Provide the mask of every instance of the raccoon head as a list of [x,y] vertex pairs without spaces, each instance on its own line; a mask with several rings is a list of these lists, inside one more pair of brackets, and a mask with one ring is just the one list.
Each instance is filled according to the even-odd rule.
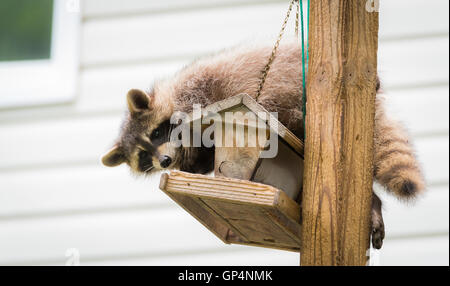
[[114,146],[107,154],[102,157],[102,163],[106,166],[112,167],[120,165],[124,163],[128,164],[134,173],[147,174],[154,170],[171,169],[178,167],[180,160],[179,158],[181,150],[170,143],[170,133],[174,126],[170,122],[170,117],[173,111],[171,105],[155,102],[155,95],[153,91],[148,93],[134,89],[129,91],[127,95],[128,111],[122,126],[119,138]]

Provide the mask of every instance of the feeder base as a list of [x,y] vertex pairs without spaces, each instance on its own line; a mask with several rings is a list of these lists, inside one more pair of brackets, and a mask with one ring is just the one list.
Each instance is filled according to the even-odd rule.
[[271,186],[253,182],[223,177],[211,177],[203,175],[174,171],[169,174],[165,174],[161,176],[160,188],[170,197],[205,226],[225,243],[230,244],[238,244],[255,246],[300,252],[300,206],[282,191]]

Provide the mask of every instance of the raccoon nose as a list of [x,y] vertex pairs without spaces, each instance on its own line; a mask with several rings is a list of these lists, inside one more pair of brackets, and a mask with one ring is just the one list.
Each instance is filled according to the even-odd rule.
[[166,168],[169,167],[172,162],[172,159],[168,156],[162,156],[160,159],[160,164],[162,168]]

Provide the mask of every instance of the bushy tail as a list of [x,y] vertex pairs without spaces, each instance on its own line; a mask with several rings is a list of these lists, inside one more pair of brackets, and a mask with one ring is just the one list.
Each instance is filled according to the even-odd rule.
[[407,134],[399,124],[388,119],[385,114],[381,99],[377,98],[376,108],[375,123],[374,146],[375,150],[374,159],[374,175],[376,180],[389,191],[393,192],[399,199],[413,199],[425,190],[425,181],[419,164],[414,153],[414,149],[410,143]]

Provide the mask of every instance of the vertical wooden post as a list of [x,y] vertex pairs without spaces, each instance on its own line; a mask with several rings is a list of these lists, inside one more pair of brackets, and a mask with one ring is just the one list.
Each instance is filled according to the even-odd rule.
[[309,45],[310,51],[307,91],[308,100],[307,109],[304,187],[302,204],[303,211],[301,265],[365,265],[367,260],[366,253],[369,247],[370,233],[370,213],[372,189],[373,159],[373,138],[377,65],[378,31],[378,13],[366,11],[366,0],[333,0],[313,0],[310,9]]

